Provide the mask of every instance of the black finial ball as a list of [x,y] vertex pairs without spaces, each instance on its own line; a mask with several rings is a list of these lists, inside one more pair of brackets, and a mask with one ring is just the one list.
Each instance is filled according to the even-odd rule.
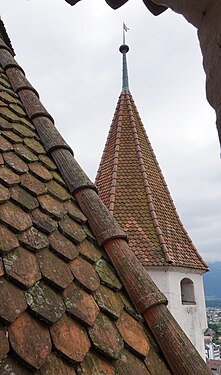
[[124,44],[120,46],[119,51],[122,53],[127,53],[129,50],[129,46]]

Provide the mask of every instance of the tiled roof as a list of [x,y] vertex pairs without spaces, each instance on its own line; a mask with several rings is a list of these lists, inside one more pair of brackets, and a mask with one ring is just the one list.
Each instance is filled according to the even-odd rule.
[[85,216],[68,190],[65,183],[52,159],[48,157],[32,122],[28,117],[19,97],[15,92],[2,68],[0,68],[0,207],[0,337],[0,375],[14,375],[39,374],[43,375],[105,374],[109,375],[130,373],[148,375],[156,365],[160,374],[170,374],[155,342],[140,315],[136,313],[114,269],[91,233]]
[[93,185],[75,160],[69,147],[58,132],[51,117],[40,102],[38,95],[26,78],[23,71],[14,59],[9,47],[0,38],[0,264],[0,375],[122,375],[126,374],[147,375],[159,375],[179,373],[195,375],[198,369],[202,375],[209,375],[205,363],[184,334],[166,307],[166,299],[157,288],[127,245],[125,234],[99,198]]
[[96,182],[100,196],[107,207],[121,225],[129,237],[129,245],[144,266],[159,266],[171,264],[175,266],[188,267],[206,270],[206,266],[180,221],[168,189],[141,120],[131,94],[129,90],[123,90],[119,98],[97,175]]

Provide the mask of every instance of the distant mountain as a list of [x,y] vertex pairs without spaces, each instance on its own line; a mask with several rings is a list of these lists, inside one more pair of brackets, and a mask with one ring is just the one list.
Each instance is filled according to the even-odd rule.
[[205,274],[204,275],[204,287],[206,299],[206,302],[207,306],[220,306],[221,304],[221,263],[220,261],[218,262],[208,263],[209,269],[210,271]]

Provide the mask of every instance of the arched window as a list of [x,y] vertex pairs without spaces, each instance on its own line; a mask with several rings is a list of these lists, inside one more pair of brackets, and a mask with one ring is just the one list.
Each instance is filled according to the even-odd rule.
[[193,281],[188,278],[183,278],[180,283],[181,291],[181,298],[182,304],[194,304],[196,303],[195,300],[194,286]]

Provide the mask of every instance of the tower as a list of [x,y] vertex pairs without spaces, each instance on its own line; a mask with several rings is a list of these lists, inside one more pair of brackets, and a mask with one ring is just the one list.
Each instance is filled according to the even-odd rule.
[[101,198],[107,207],[128,234],[130,247],[151,276],[154,281],[170,302],[168,306],[174,316],[203,357],[204,349],[203,334],[206,328],[206,317],[202,274],[207,271],[207,266],[195,248],[179,217],[162,173],[129,89],[127,62],[127,53],[129,49],[124,40],[120,48],[123,59],[123,71],[122,88],[97,174],[96,183]]

